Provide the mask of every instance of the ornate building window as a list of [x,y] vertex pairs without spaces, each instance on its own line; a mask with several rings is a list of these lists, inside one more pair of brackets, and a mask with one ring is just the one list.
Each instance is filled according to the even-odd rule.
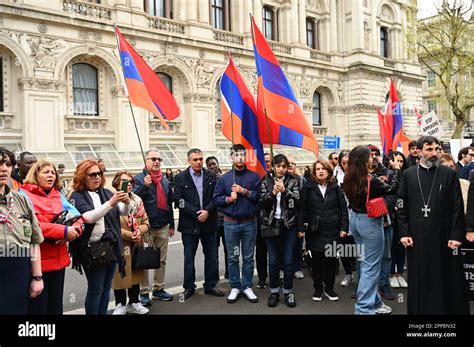
[[315,49],[319,49],[318,39],[317,30],[318,24],[316,20],[314,18],[308,17],[306,20],[306,28],[307,44],[310,48]]
[[277,25],[278,19],[278,11],[272,7],[268,6],[264,6],[263,9],[263,33],[266,39],[269,40],[274,40],[274,41],[278,40],[278,23]]
[[165,73],[159,72],[158,71],[157,75],[166,86],[171,93],[173,93],[173,81],[171,76]]
[[94,66],[83,63],[79,63],[72,66],[72,77],[73,93],[74,115],[91,115],[95,116],[99,115],[98,100],[98,74],[97,70]]
[[428,88],[436,87],[436,76],[434,72],[430,70],[428,70],[427,75],[427,82]]
[[437,105],[436,101],[430,100],[428,102],[428,112],[435,111],[433,112],[437,113]]
[[230,0],[211,0],[211,14],[212,26],[216,29],[231,31],[230,19],[231,18],[230,13]]
[[312,115],[312,120],[313,126],[315,125],[319,126],[322,124],[321,119],[321,96],[319,92],[315,92],[313,96]]
[[144,8],[146,13],[153,16],[162,17],[171,19],[173,18],[173,14],[172,10],[173,6],[172,0],[144,0]]
[[381,27],[380,30],[380,54],[385,58],[389,58],[389,33],[387,28],[385,27]]

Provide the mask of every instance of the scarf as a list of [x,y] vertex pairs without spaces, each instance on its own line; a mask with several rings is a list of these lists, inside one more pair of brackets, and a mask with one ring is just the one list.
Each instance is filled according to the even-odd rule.
[[168,210],[168,206],[167,204],[166,197],[162,184],[162,172],[159,170],[156,174],[150,171],[150,175],[152,179],[153,184],[155,185],[156,191],[157,205],[158,209],[167,210]]
[[134,231],[138,229],[139,225],[138,224],[137,218],[142,218],[145,214],[145,210],[144,205],[140,197],[135,194],[132,191],[129,196],[130,198],[130,212],[127,219],[127,224],[130,229]]

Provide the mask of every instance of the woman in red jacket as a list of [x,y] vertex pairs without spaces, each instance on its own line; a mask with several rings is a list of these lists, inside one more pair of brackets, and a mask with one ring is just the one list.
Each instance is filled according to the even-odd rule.
[[57,215],[65,210],[77,216],[81,215],[67,200],[60,192],[62,185],[55,166],[50,162],[41,160],[33,165],[25,179],[24,184],[19,191],[27,196],[33,206],[45,239],[41,246],[41,264],[43,275],[44,289],[41,295],[30,301],[28,309],[28,314],[63,314],[63,296],[65,269],[70,263],[70,259],[66,243],[80,237],[82,221],[78,220],[71,226],[54,223],[53,220]]

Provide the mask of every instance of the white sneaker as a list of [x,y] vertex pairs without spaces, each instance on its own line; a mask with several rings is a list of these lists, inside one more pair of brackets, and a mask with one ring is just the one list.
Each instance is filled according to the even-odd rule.
[[248,288],[243,291],[243,295],[252,303],[254,303],[258,302],[258,298],[257,297],[254,293],[252,289],[253,288]]
[[149,313],[149,310],[140,303],[133,303],[126,306],[126,312],[132,314],[137,314],[141,315]]
[[126,315],[127,311],[127,308],[123,305],[120,302],[116,307],[113,312],[113,315]]
[[302,271],[297,271],[294,273],[294,277],[297,279],[303,279],[304,277],[304,273],[303,275]]
[[227,299],[228,304],[229,303],[233,303],[237,301],[240,295],[240,290],[237,288],[232,288],[232,289]]
[[398,279],[396,278],[398,277],[392,276],[394,277],[390,277],[390,286],[393,288],[400,288],[400,284]]
[[376,314],[390,314],[392,311],[391,307],[388,306],[384,304],[381,304],[383,305],[375,310]]
[[401,275],[396,278],[398,282],[400,287],[403,288],[407,288],[408,286],[408,284],[404,278]]
[[352,283],[353,279],[353,275],[345,275],[344,279],[341,281],[340,286],[346,287],[350,285]]

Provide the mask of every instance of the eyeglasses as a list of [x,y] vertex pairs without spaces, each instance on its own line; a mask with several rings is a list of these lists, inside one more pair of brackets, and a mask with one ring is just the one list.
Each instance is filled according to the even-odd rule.
[[156,157],[152,157],[150,158],[146,158],[146,160],[152,160],[150,161],[155,162],[157,161],[161,163],[163,160],[162,158]]
[[86,175],[91,178],[101,177],[103,176],[103,172],[94,172]]
[[289,162],[290,165],[295,166],[296,166],[296,163],[294,162]]

